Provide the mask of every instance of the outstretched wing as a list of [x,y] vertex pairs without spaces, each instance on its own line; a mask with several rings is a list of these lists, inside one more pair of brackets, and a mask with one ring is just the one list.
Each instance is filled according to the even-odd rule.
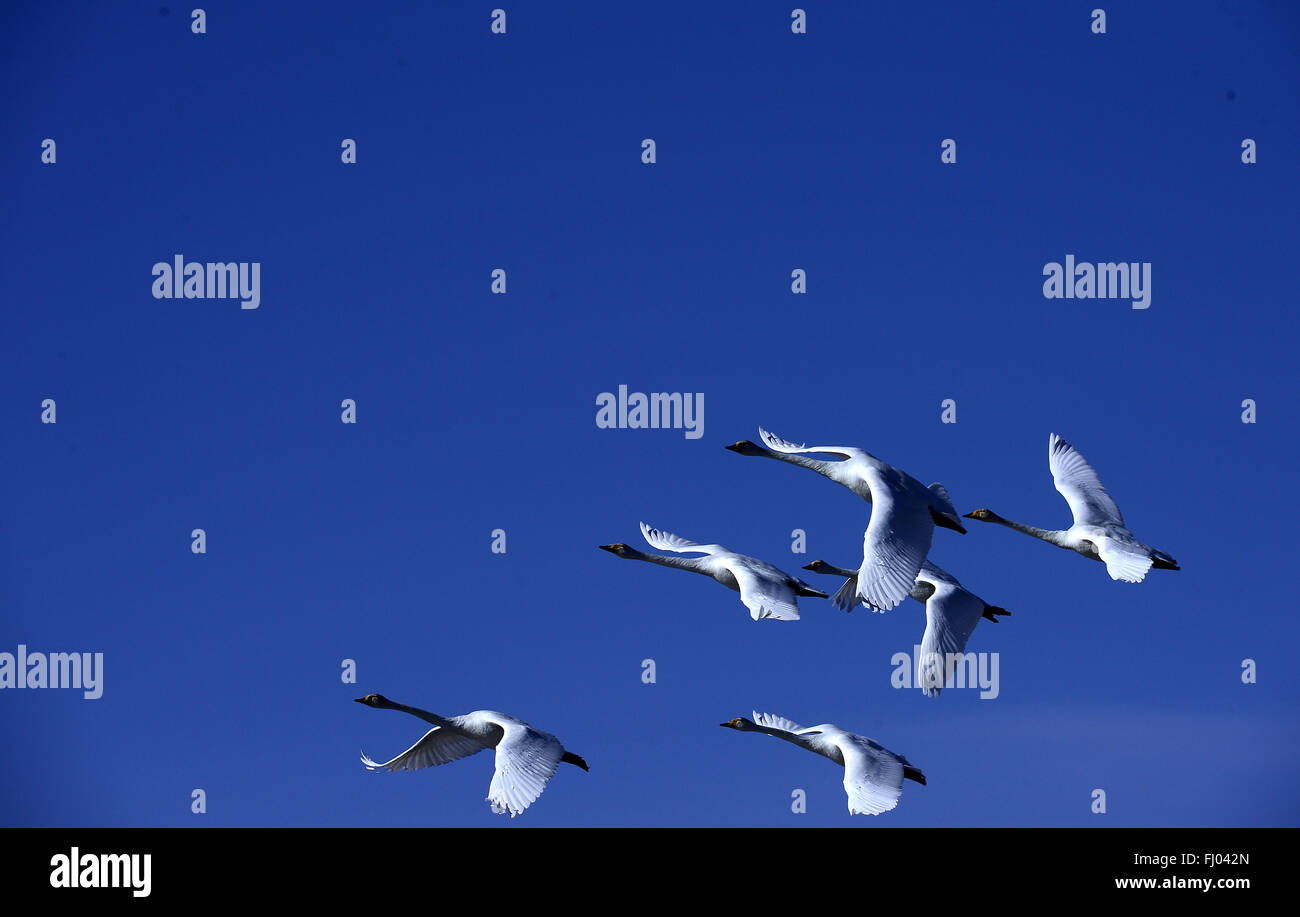
[[797,445],[781,438],[760,427],[759,435],[764,445],[772,451],[791,454],[823,453],[843,456],[848,459],[866,454],[862,450],[854,447],[832,446],[820,446],[810,447],[801,444]]
[[958,584],[950,577],[940,578],[931,574],[939,569],[927,564],[917,580],[930,582],[935,588],[926,601],[927,625],[922,639],[917,666],[918,682],[925,697],[937,697],[950,678],[965,648],[971,634],[982,616],[985,603]]
[[851,814],[878,814],[895,808],[901,795],[904,776],[903,759],[869,739],[851,734],[845,733],[833,739],[843,755],[845,770],[844,784],[848,799],[848,807]]
[[504,734],[496,749],[496,767],[487,798],[494,813],[514,816],[523,812],[539,797],[549,780],[555,773],[564,751],[560,742],[552,736],[520,723],[500,723]]
[[945,583],[957,588],[964,588],[960,582],[951,574],[927,558],[923,563],[917,577],[917,582],[924,582],[936,587],[941,583]]
[[858,579],[858,595],[866,605],[876,611],[886,611],[895,607],[910,593],[932,542],[934,523],[927,506],[915,501],[901,500],[888,487],[873,488],[873,507],[870,521],[864,537],[864,556]]
[[855,572],[847,578],[840,588],[835,592],[831,598],[832,603],[838,608],[846,612],[851,612],[857,605],[861,604],[861,599],[858,593],[858,583],[859,573]]
[[960,525],[960,516],[957,512],[949,494],[943,484],[939,482],[933,482],[927,489],[940,505],[942,513],[953,518]]
[[792,587],[785,582],[760,573],[743,563],[734,561],[726,562],[727,568],[735,578],[742,601],[750,611],[752,619],[773,618],[779,620],[799,620],[799,613],[796,595]]
[[654,528],[641,521],[640,526],[644,538],[652,547],[677,553],[697,553],[712,554],[722,549],[720,545],[713,544],[707,545],[699,544],[674,534]]
[[1153,564],[1153,559],[1147,551],[1138,546],[1113,537],[1103,537],[1095,539],[1099,557],[1106,564],[1108,572],[1112,579],[1135,583],[1142,581]]
[[1110,524],[1124,525],[1123,517],[1115,501],[1109,496],[1095,471],[1075,448],[1053,432],[1049,437],[1049,464],[1056,488],[1066,500],[1071,509],[1075,524],[1105,525]]
[[802,731],[805,727],[793,721],[778,715],[762,713],[753,710],[754,722],[759,725],[794,733]]
[[443,764],[472,755],[488,747],[471,738],[439,727],[434,727],[410,748],[388,762],[378,763],[372,760],[363,752],[360,760],[370,770],[381,770],[389,772],[410,771]]

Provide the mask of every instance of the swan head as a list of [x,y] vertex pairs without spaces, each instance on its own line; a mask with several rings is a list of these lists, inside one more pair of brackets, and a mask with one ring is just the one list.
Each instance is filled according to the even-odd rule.
[[802,569],[820,573],[828,573],[833,572],[830,565],[823,560],[817,559],[806,565],[804,565]]
[[748,440],[743,440],[724,447],[727,451],[732,451],[742,455],[757,456],[765,456],[769,453],[761,447]]
[[753,722],[743,717],[737,717],[727,722],[719,724],[721,727],[734,729],[741,731],[747,731],[751,730],[756,726]]
[[993,512],[985,508],[980,508],[963,515],[963,518],[970,518],[982,521],[991,521],[998,518]]
[[609,552],[621,557],[625,557],[629,556],[633,553],[633,549],[625,543],[617,543],[616,544],[604,545],[599,546],[601,550]]
[[379,694],[369,694],[362,698],[355,699],[355,702],[378,708],[384,707],[392,704],[387,698]]

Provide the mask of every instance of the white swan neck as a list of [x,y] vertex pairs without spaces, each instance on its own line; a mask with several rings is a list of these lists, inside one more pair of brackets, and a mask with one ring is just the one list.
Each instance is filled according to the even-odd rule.
[[678,557],[644,553],[633,549],[628,553],[626,557],[664,566],[704,573],[707,572],[700,568],[702,563],[701,558]]
[[1062,547],[1069,547],[1065,531],[1049,530],[1016,522],[994,515],[992,521],[998,524]]
[[456,731],[460,731],[454,722],[437,714],[417,708],[412,707],[401,704],[392,703],[392,708],[410,714],[440,727],[452,729]]

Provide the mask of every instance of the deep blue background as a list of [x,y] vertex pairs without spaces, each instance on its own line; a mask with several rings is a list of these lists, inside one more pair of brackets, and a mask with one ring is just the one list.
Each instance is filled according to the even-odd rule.
[[[490,755],[407,776],[367,774],[357,751],[387,759],[421,735],[424,723],[350,702],[367,691],[446,714],[502,709],[556,734],[593,769],[564,768],[518,825],[1295,825],[1300,819],[1295,537],[1295,274],[1300,16],[1289,3],[1107,4],[1108,34],[1091,34],[1088,4],[808,4],[809,34],[790,34],[790,3],[508,4],[508,34],[489,32],[493,4],[207,4],[208,34],[190,34],[188,9],[144,3],[8,5],[0,32],[3,320],[0,371],[0,650],[104,652],[103,699],[68,691],[1,691],[0,825],[507,825],[486,806]],[[969,650],[1000,653],[1001,696],[952,689],[937,700],[890,687],[890,657],[919,641],[925,615],[911,600],[883,617],[805,598],[800,623],[752,622],[736,595],[700,578],[614,559],[596,545],[639,541],[638,520],[796,568],[816,557],[856,566],[869,507],[814,474],[724,452],[763,425],[790,440],[858,445],[926,481],[943,480],[963,513],[980,505],[1043,527],[1070,521],[1047,467],[1048,432],[1063,434],[1095,465],[1137,535],[1182,563],[1137,585],[1112,582],[1101,566],[990,525],[936,533],[932,558],[1013,617],[975,631]],[[771,740],[716,727],[755,708],[872,735],[926,770],[891,814],[850,820],[835,765]],[[243,312],[234,300],[154,300],[150,267],[179,253],[194,261],[261,261],[262,308]],[[1153,262],[1152,307],[1113,300],[1044,300],[1041,267],[1065,258]],[[635,391],[704,392],[704,433],[596,429],[595,395],[624,383]],[[339,423],[341,399],[357,399],[359,423]],[[1259,142],[1259,164],[1240,163],[1242,138]],[[340,164],[342,138],[358,141],[358,164]],[[1242,659],[1258,660],[1259,684],[1241,684]],[[958,141],[958,164],[939,163],[942,139]],[[342,659],[357,660],[359,684],[340,683]],[[58,400],[58,424],[39,423],[45,397]],[[808,294],[790,293],[792,269],[808,271]],[[1258,401],[1258,424],[1240,423],[1242,399]],[[808,531],[808,554],[790,553],[792,529]],[[792,789],[808,791],[808,814],[790,813]],[[1108,814],[1090,813],[1092,789],[1107,790]],[[496,267],[508,271],[508,294],[488,292]],[[193,788],[207,791],[208,814],[190,814]],[[57,165],[39,162],[45,137],[58,141]],[[958,423],[940,424],[942,399],[956,399]],[[194,527],[208,532],[208,554],[189,551]],[[658,163],[639,161],[644,137],[658,141]],[[494,528],[507,530],[507,554],[489,552]],[[644,658],[657,660],[657,684],[640,683]]]

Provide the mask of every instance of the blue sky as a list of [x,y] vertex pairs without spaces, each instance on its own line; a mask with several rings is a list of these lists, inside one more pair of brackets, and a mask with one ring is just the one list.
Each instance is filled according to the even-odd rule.
[[[0,137],[4,190],[1,390],[0,651],[103,652],[103,697],[66,690],[0,690],[0,718],[12,752],[0,766],[0,824],[29,826],[1296,825],[1300,814],[1294,550],[1295,296],[1297,12],[1287,4],[1107,4],[1107,34],[1091,34],[1088,4],[808,5],[808,34],[790,33],[790,3],[507,5],[507,34],[491,35],[488,4],[358,6],[209,4],[206,35],[191,35],[187,9],[149,4],[36,4],[4,11]],[[1069,525],[1046,464],[1048,432],[1064,435],[1093,463],[1136,534],[1182,564],[1136,585],[1112,582],[1100,565],[990,525],[936,533],[931,558],[1012,617],[977,629],[967,649],[1000,654],[1000,696],[952,688],[936,700],[890,686],[891,656],[919,642],[925,613],[911,600],[882,617],[805,598],[799,623],[751,622],[737,595],[701,578],[615,559],[597,545],[639,541],[638,520],[764,558],[792,572],[816,557],[855,566],[869,509],[850,493],[804,471],[723,451],[763,426],[791,440],[858,445],[925,481],[942,480],[962,513],[981,506],[1045,528]],[[556,734],[593,769],[563,768],[534,807],[512,822],[488,811],[489,754],[401,777],[366,773],[357,753],[389,758],[418,738],[424,723],[351,703],[369,691],[444,714],[498,708]],[[754,709],[870,734],[926,771],[890,814],[849,818],[837,766],[773,740],[716,727]],[[262,303],[152,298],[152,265],[180,253],[190,260],[260,262]],[[1065,259],[1152,262],[1152,302],[1044,299],[1042,267]],[[595,397],[618,388],[704,394],[704,432],[597,429]],[[356,399],[358,423],[340,423],[341,399]],[[357,164],[340,163],[342,138],[357,140]],[[207,531],[207,554],[190,553],[191,529]],[[341,683],[341,660],[357,660],[358,684]],[[1242,138],[1258,142],[1258,163],[1241,163]],[[507,294],[489,292],[493,269],[507,271]],[[939,162],[944,138],[957,140],[957,163]],[[793,529],[807,531],[807,555],[790,552]],[[42,139],[57,141],[57,163],[41,164]],[[57,424],[40,423],[44,398],[56,399]],[[793,269],[807,271],[807,294],[790,292]],[[190,812],[192,789],[206,791],[207,814]],[[944,398],[956,400],[957,423],[939,422]],[[1093,789],[1107,791],[1107,814],[1091,813]],[[1245,658],[1258,662],[1258,683],[1241,683]],[[792,790],[807,791],[807,813],[791,813]],[[656,140],[657,162],[641,163],[642,139]]]

